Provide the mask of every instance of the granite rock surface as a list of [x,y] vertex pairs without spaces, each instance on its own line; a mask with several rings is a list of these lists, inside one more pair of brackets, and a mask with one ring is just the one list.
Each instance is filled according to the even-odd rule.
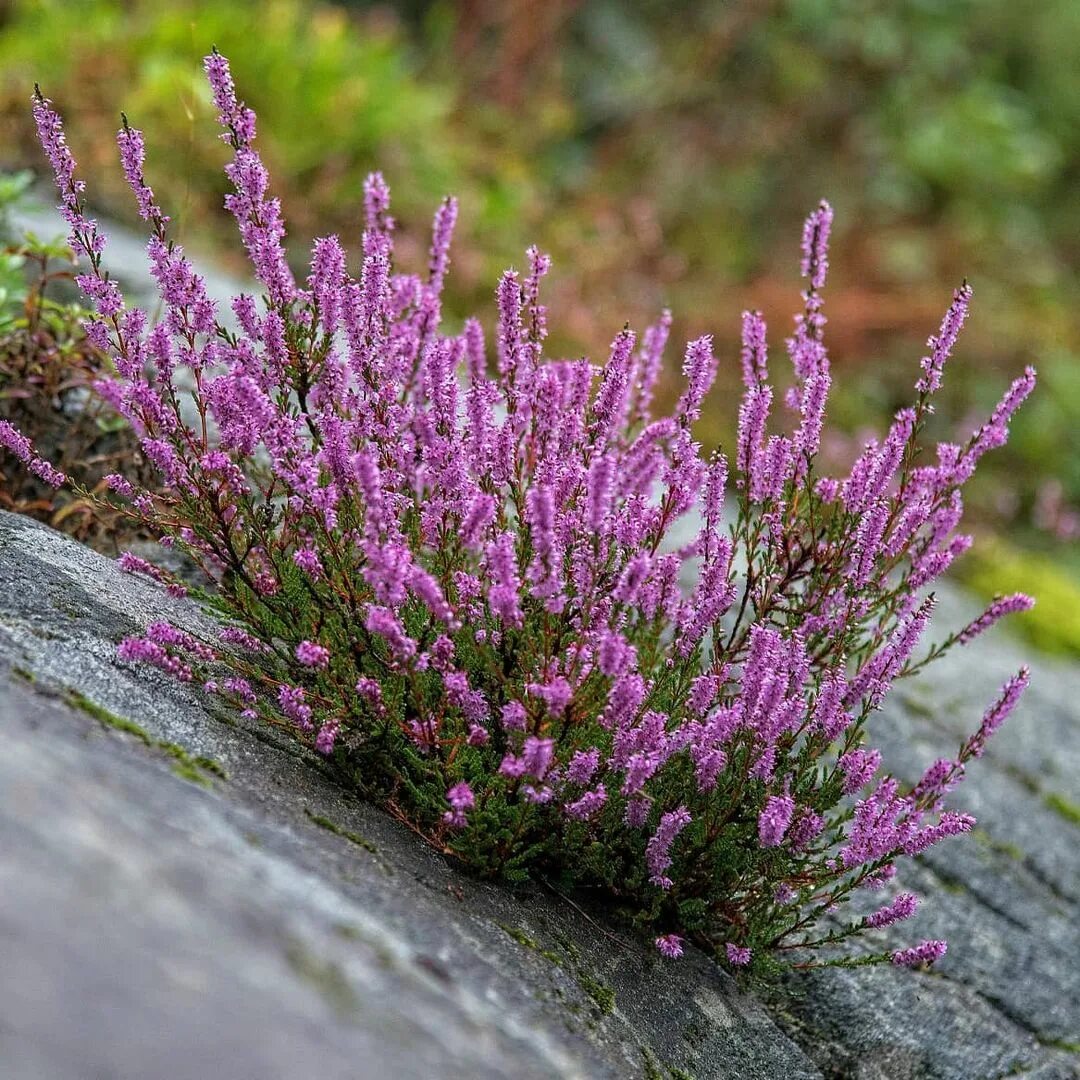
[[[920,915],[885,941],[946,936],[951,951],[932,973],[877,968],[793,974],[778,985],[740,986],[702,954],[671,964],[567,899],[542,889],[518,893],[462,874],[396,821],[337,787],[315,758],[262,728],[210,710],[197,692],[114,658],[117,641],[159,617],[208,635],[214,628],[194,604],[117,570],[115,564],[31,520],[0,514],[0,1075],[15,1080],[238,1078],[650,1077],[1064,1078],[1080,1074],[1080,676],[1072,667],[1037,664],[1030,695],[955,798],[981,822],[974,837],[941,845],[908,870],[902,883],[927,897]],[[909,777],[956,744],[1021,656],[1010,638],[994,634],[898,693],[874,725],[890,767]],[[947,595],[941,621],[954,623],[971,613],[965,597]]]

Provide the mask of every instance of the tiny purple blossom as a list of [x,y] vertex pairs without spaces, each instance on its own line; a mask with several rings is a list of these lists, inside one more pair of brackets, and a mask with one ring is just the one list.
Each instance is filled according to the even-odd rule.
[[467,824],[467,812],[475,807],[475,796],[470,786],[466,782],[462,781],[449,788],[446,793],[446,799],[452,808],[443,815],[443,820],[451,829],[463,829]]
[[966,644],[991,627],[1002,618],[1010,614],[1030,610],[1035,604],[1034,598],[1022,593],[1017,593],[1007,596],[998,596],[981,615],[966,626],[957,638],[961,644]]
[[895,951],[891,953],[890,958],[892,963],[897,966],[916,967],[932,964],[947,953],[947,942],[942,940],[926,940],[914,947]]
[[323,668],[328,666],[331,652],[326,648],[310,641],[304,640],[297,645],[295,652],[297,660],[306,667]]
[[650,873],[650,882],[664,889],[669,889],[673,883],[664,873],[671,864],[671,848],[677,836],[691,821],[690,812],[684,807],[680,807],[663,815],[655,833],[650,839],[646,848],[646,860]]
[[750,948],[739,946],[729,941],[725,946],[726,955],[729,962],[732,966],[739,967],[747,966],[751,962],[752,953]]
[[977,757],[981,756],[989,739],[1000,727],[1015,708],[1030,682],[1030,669],[1025,665],[1019,672],[1004,685],[998,698],[985,712],[979,730],[965,743],[965,754]]
[[769,797],[758,819],[758,836],[763,847],[775,847],[780,845],[791,823],[794,812],[794,800],[788,795]]
[[660,954],[666,958],[671,959],[675,959],[679,958],[683,955],[685,939],[676,934],[665,934],[657,937],[654,943],[655,947]]
[[824,286],[828,268],[828,247],[833,219],[833,212],[831,207],[824,199],[815,211],[811,213],[805,222],[802,242],[802,253],[803,257],[800,269],[803,276],[809,278],[811,287],[818,291]]
[[872,928],[881,928],[911,917],[915,912],[918,906],[918,897],[910,893],[900,893],[891,903],[867,916],[864,921],[866,926]]

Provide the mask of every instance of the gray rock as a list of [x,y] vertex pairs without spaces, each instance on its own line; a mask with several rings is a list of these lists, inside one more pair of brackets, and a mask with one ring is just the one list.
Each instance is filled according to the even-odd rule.
[[[1032,693],[953,800],[981,818],[977,835],[934,848],[901,882],[928,899],[915,921],[881,935],[882,947],[924,937],[948,937],[951,951],[931,974],[894,969],[825,969],[743,989],[702,954],[666,964],[643,942],[625,940],[595,916],[544,890],[516,893],[463,875],[393,819],[337,787],[315,759],[268,730],[214,713],[193,690],[114,659],[117,640],[157,617],[209,634],[213,625],[197,610],[39,524],[0,514],[0,775],[0,1076],[14,1080],[109,1078],[478,1077],[921,1077],[1080,1076],[1080,831],[1066,809],[1079,800],[1080,676],[1072,667],[1037,664]],[[953,749],[1020,656],[1008,638],[995,633],[924,676],[875,719],[875,734],[893,770],[913,778],[934,757]],[[943,606],[950,626],[970,614],[966,599],[949,593]]]
[[[394,820],[336,787],[313,759],[289,743],[208,712],[194,694],[168,679],[115,661],[116,641],[157,617],[210,632],[202,614],[147,582],[118,573],[114,564],[29,520],[0,514],[0,689],[0,996],[0,1074],[7,1080],[280,1078],[591,1077],[667,1076],[667,1066],[697,1077],[818,1077],[819,1071],[749,994],[700,954],[673,965],[640,942],[623,942],[559,897],[540,892],[519,895],[461,874]],[[200,757],[225,771],[227,781],[197,762]]]

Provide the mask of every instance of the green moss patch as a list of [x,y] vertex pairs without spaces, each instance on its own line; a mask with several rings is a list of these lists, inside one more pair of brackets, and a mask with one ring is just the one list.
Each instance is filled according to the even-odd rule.
[[561,969],[574,979],[583,993],[590,998],[601,1014],[608,1015],[614,1011],[616,1000],[614,989],[593,976],[581,964],[579,951],[574,945],[559,938],[562,953],[555,950],[545,948],[535,939],[521,929],[504,923],[495,924],[518,944],[531,950]]
[[154,737],[138,724],[114,713],[93,701],[78,691],[70,689],[63,694],[64,701],[95,719],[105,727],[130,735],[151,749],[160,751],[173,760],[172,772],[181,778],[204,787],[210,787],[214,776],[222,780],[228,780],[228,774],[220,763],[204,755],[194,755],[178,744]]
[[305,809],[305,813],[312,822],[321,828],[345,839],[357,846],[372,854],[378,854],[378,849],[374,844],[362,835],[344,828],[330,819],[315,813],[309,809]]
[[1080,805],[1074,802],[1065,796],[1057,793],[1048,793],[1044,798],[1045,805],[1061,817],[1075,825],[1080,826]]

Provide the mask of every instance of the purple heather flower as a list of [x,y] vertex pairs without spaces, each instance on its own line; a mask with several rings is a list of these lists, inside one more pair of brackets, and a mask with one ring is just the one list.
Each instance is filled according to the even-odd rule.
[[317,668],[324,668],[328,666],[331,652],[326,648],[310,641],[304,640],[297,645],[295,655],[298,661],[305,666]]
[[312,729],[312,710],[305,700],[306,694],[304,688],[282,685],[278,692],[278,700],[284,714],[290,719],[294,721],[301,730],[308,731]]
[[795,851],[801,851],[823,832],[826,824],[824,817],[814,811],[804,807],[788,831],[787,838],[791,848]]
[[514,552],[514,544],[512,534],[503,532],[486,549],[486,559],[492,582],[488,591],[488,601],[492,611],[507,625],[516,627],[522,623],[523,613],[520,604],[521,583]]
[[628,643],[623,634],[606,628],[602,633],[598,651],[598,666],[603,675],[614,678],[633,668],[637,660],[636,649]]
[[635,335],[628,329],[624,329],[612,342],[609,359],[604,369],[600,387],[592,407],[592,430],[594,442],[597,447],[604,447],[615,432],[625,424],[629,401]]
[[449,251],[458,212],[457,200],[451,197],[446,197],[436,212],[433,225],[432,242],[429,260],[429,284],[436,291],[440,291],[449,265]]
[[408,636],[396,615],[388,608],[375,605],[370,605],[364,626],[366,630],[383,638],[397,660],[406,661],[415,655],[417,648],[415,640]]
[[528,736],[524,741],[522,753],[522,759],[525,773],[541,780],[545,777],[552,761],[555,749],[555,740],[541,738],[534,736]]
[[507,731],[525,731],[526,723],[528,714],[524,706],[519,701],[511,701],[504,705],[501,712],[501,721],[503,729]]
[[851,721],[843,706],[847,691],[847,681],[842,668],[835,670],[824,678],[814,707],[812,727],[821,732],[829,744],[835,741]]
[[553,717],[561,717],[565,712],[573,695],[573,689],[568,681],[562,676],[557,676],[546,683],[530,683],[526,685],[526,691],[530,696],[538,698],[545,703],[548,714]]
[[1030,610],[1036,602],[1029,596],[1022,593],[1017,593],[1007,596],[998,596],[980,616],[967,625],[957,638],[961,644],[966,644],[995,624],[999,620],[1009,614]]
[[151,188],[144,183],[143,172],[145,150],[142,132],[129,127],[125,121],[124,125],[117,134],[117,139],[124,175],[135,196],[140,216],[145,220],[156,218],[167,221],[155,204],[154,194]]
[[966,283],[954,293],[953,300],[945,316],[938,334],[929,340],[930,354],[921,361],[922,375],[917,383],[916,388],[920,394],[933,394],[940,388],[943,370],[962,328],[967,316],[972,293],[970,286]]
[[656,937],[654,944],[658,952],[667,959],[675,959],[679,958],[683,955],[685,939],[676,934],[667,934]]
[[828,247],[833,218],[833,212],[831,206],[824,199],[815,211],[810,214],[805,222],[802,241],[802,261],[800,269],[803,276],[809,278],[811,288],[818,291],[824,286],[828,268]]
[[964,767],[962,763],[953,759],[943,758],[935,761],[925,772],[912,791],[912,796],[920,801],[929,797],[931,805],[936,805],[942,797],[955,787],[963,777]]
[[760,312],[745,311],[742,315],[742,340],[741,361],[744,384],[749,390],[765,382],[768,376],[767,363],[767,331],[764,319]]
[[166,578],[164,573],[160,568],[146,560],[126,550],[120,556],[116,563],[122,572],[134,574],[141,574],[159,582],[164,582]]
[[[144,638],[124,638],[118,647],[117,655],[120,660],[149,663],[182,682],[191,682],[194,676],[191,666],[170,652],[160,643]],[[225,686],[228,688],[228,679]]]
[[468,734],[466,741],[469,746],[482,746],[487,744],[490,739],[490,734],[487,729],[477,722],[471,722]]
[[445,794],[451,809],[444,814],[443,820],[451,829],[463,829],[467,824],[467,812],[475,807],[475,797],[470,785],[463,781],[450,787]]
[[879,570],[880,550],[890,511],[889,504],[883,499],[875,503],[863,514],[854,534],[853,545],[853,584],[860,588],[868,584]]
[[713,352],[711,336],[705,336],[695,340],[687,346],[684,363],[683,372],[686,382],[686,388],[676,407],[675,416],[687,426],[700,418],[702,403],[715,379],[717,371],[717,360]]
[[881,889],[896,877],[897,871],[895,864],[889,863],[866,876],[862,883],[861,887],[872,891],[876,891]]
[[[40,143],[52,167],[61,200],[60,209],[61,215],[71,228],[69,242],[75,253],[84,254],[94,263],[98,261],[105,247],[105,237],[98,232],[97,222],[85,216],[82,197],[85,186],[83,181],[75,179],[75,161],[67,144],[62,122],[49,100],[43,97],[35,86],[33,112]],[[89,275],[80,275],[80,279],[87,279]]]
[[737,446],[737,469],[742,476],[753,478],[761,469],[760,460],[762,453],[762,445],[767,421],[772,402],[772,389],[765,384],[751,389],[745,394],[739,410]]
[[703,716],[714,702],[722,684],[721,679],[714,675],[702,675],[693,680],[686,704],[686,708],[689,715],[697,717]]
[[315,748],[318,753],[328,756],[333,752],[336,739],[339,733],[339,725],[337,721],[331,720],[322,725],[316,738]]
[[725,946],[727,958],[730,964],[736,967],[742,967],[746,966],[750,963],[752,955],[751,949],[747,947],[741,947],[729,941]]
[[65,485],[68,479],[65,473],[57,469],[49,462],[35,455],[27,465],[29,471],[49,487],[54,488],[59,488]]
[[769,797],[758,818],[758,831],[759,839],[763,847],[775,847],[780,845],[791,823],[794,812],[794,800],[788,795]]
[[940,821],[936,825],[923,827],[916,832],[907,836],[903,843],[904,853],[912,857],[944,838],[968,832],[974,827],[976,820],[972,815],[948,811],[941,815]]
[[625,822],[630,828],[640,829],[646,824],[652,805],[652,798],[641,794],[633,796],[627,800],[624,815]]
[[704,746],[699,744],[691,747],[691,754],[695,767],[695,777],[699,791],[705,792],[713,789],[716,785],[719,775],[727,764],[727,756],[724,751],[714,746]]
[[947,942],[942,940],[926,940],[914,947],[892,952],[890,958],[892,963],[898,966],[915,967],[931,964],[945,955],[947,951]]
[[891,903],[867,916],[864,921],[866,926],[872,928],[881,928],[911,917],[916,911],[918,904],[918,897],[910,893],[900,893]]
[[588,510],[586,523],[589,529],[595,533],[601,533],[611,508],[614,480],[616,468],[616,461],[613,455],[604,454],[594,459],[589,469],[587,484],[587,502]]
[[607,792],[604,784],[600,784],[594,789],[586,792],[575,801],[565,804],[563,809],[567,816],[576,820],[583,821],[589,820],[601,810],[607,801]]
[[497,770],[499,774],[514,779],[518,778],[524,775],[526,770],[524,759],[508,752],[503,758]]
[[669,336],[672,319],[671,312],[665,309],[657,323],[647,329],[644,334],[637,365],[637,381],[636,418],[644,423],[648,422],[655,387],[660,374],[664,349]]
[[807,460],[816,455],[819,449],[827,399],[831,385],[831,376],[827,370],[819,370],[811,373],[802,392],[800,403],[801,423],[794,441],[794,450],[800,476],[805,470]]
[[1021,696],[1029,684],[1031,671],[1025,666],[1004,685],[998,698],[985,712],[979,730],[970,738],[965,746],[966,753],[976,757],[981,756],[988,740],[1000,727],[1015,708]]
[[650,882],[663,889],[669,889],[673,883],[664,873],[671,864],[671,848],[677,836],[691,822],[691,816],[685,805],[663,814],[656,831],[646,845],[646,860],[650,874]]
[[320,580],[325,573],[317,551],[311,548],[301,548],[293,553],[293,563],[314,580]]
[[575,752],[566,768],[565,777],[568,783],[584,786],[589,783],[599,766],[600,760],[600,752],[598,748],[594,747],[587,750],[582,750]]
[[365,228],[374,232],[392,232],[395,222],[388,215],[390,203],[390,193],[381,173],[375,172],[368,175],[363,186],[364,200]]
[[246,704],[253,704],[256,700],[256,696],[253,689],[248,681],[241,677],[231,676],[222,681],[222,689],[234,695]]
[[871,750],[857,749],[844,754],[838,761],[838,766],[844,775],[843,792],[848,795],[852,794],[870,782],[880,765],[881,761],[881,752],[875,749]]
[[221,629],[218,635],[223,642],[235,645],[253,652],[263,652],[268,651],[268,646],[240,627],[228,626]]

